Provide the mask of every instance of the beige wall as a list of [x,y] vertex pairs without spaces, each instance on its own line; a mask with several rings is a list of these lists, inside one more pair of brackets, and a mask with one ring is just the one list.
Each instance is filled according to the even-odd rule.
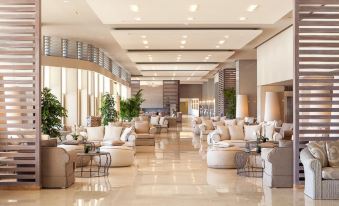
[[145,100],[142,105],[141,107],[144,108],[163,108],[163,88],[162,81],[160,85],[160,83],[152,86],[153,85],[140,85],[140,88],[144,90],[143,91],[142,93]]
[[293,52],[293,27],[290,27],[267,42],[257,48],[257,85],[265,85],[284,81],[293,79],[293,59],[294,61]]
[[199,98],[201,101],[202,97],[202,84],[180,84],[179,88],[179,92],[180,98]]

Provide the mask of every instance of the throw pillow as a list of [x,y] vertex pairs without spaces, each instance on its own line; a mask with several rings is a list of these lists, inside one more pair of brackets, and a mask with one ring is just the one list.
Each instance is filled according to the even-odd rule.
[[206,130],[213,130],[214,129],[212,120],[203,120],[203,124],[206,126]]
[[330,168],[331,167],[339,167],[339,141],[330,141],[326,142],[326,147],[327,155]]
[[232,140],[244,140],[244,136],[243,127],[235,126],[228,126],[229,131],[231,139]]
[[87,135],[88,141],[102,141],[104,137],[104,127],[102,126],[98,126],[100,127],[87,127]]
[[105,132],[103,141],[118,140],[120,139],[120,136],[122,131],[122,127],[110,126],[105,126]]
[[237,120],[237,126],[244,127],[245,123],[245,121],[243,120]]
[[212,123],[214,127],[220,126],[224,126],[224,122],[222,121],[216,121],[218,122],[214,122]]
[[165,121],[165,117],[160,117],[159,123],[160,125],[164,125]]
[[273,137],[275,128],[274,124],[266,123],[264,124],[263,125],[262,131],[262,135],[270,140],[273,140]]
[[225,121],[225,125],[228,126],[236,126],[236,119],[226,119]]
[[149,120],[148,116],[142,115],[140,117],[139,115],[139,120],[142,121],[149,121]]
[[326,151],[326,146],[325,142],[321,141],[317,141],[319,142],[311,142],[307,144],[307,147],[312,155],[321,162],[322,167],[327,167],[328,165],[328,161]]
[[150,124],[151,123],[153,125],[158,125],[159,123],[159,121],[160,117],[158,116],[151,116]]
[[149,133],[149,125],[148,121],[139,121],[135,122],[135,130],[137,134],[148,133]]
[[114,140],[112,143],[113,146],[121,146],[125,144],[126,143],[120,140]]
[[245,140],[256,140],[257,138],[257,134],[260,134],[260,125],[246,125],[244,126],[245,134]]
[[223,140],[230,140],[230,136],[228,127],[226,126],[217,126],[217,131],[220,136],[220,139]]
[[129,135],[133,132],[134,128],[132,127],[127,127],[129,128],[125,128],[120,138],[120,140],[124,142],[128,141],[128,139]]
[[197,125],[198,124],[202,124],[202,119],[198,117],[195,117],[194,119]]

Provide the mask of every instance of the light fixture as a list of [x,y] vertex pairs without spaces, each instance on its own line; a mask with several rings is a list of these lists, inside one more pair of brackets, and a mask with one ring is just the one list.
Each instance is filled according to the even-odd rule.
[[182,35],[182,38],[187,38],[189,36],[186,35]]
[[173,73],[173,76],[176,76],[176,73]]
[[252,12],[256,10],[258,6],[257,4],[254,4],[250,5],[247,9],[248,12]]
[[157,73],[154,73],[154,76],[157,76]]
[[143,44],[148,44],[148,41],[147,40],[143,40]]
[[239,19],[240,21],[244,21],[248,18],[244,17],[240,17]]
[[220,48],[220,46],[218,45],[216,45],[216,48]]
[[152,55],[150,54],[148,54],[148,57],[152,57]]
[[225,40],[221,40],[220,39],[219,44],[224,44],[225,42]]
[[188,17],[187,20],[189,21],[193,21],[195,19],[192,17]]
[[62,1],[65,3],[69,3],[71,1],[67,0]]
[[237,95],[236,102],[236,118],[243,119],[249,115],[248,108],[248,99],[247,95]]
[[278,93],[276,92],[266,92],[265,97],[265,108],[264,121],[267,121],[280,120],[280,109]]
[[206,59],[207,60],[211,57],[208,56],[204,58]]
[[225,35],[224,38],[227,39],[230,37],[227,35]]
[[138,17],[133,18],[137,21],[141,21],[141,19],[142,18]]
[[133,4],[129,6],[131,11],[136,12],[140,11],[139,10],[139,9],[138,5],[134,4]]
[[142,35],[141,38],[145,39],[146,37],[146,35]]
[[189,6],[189,11],[192,12],[196,12],[198,8],[198,5],[197,4],[193,4]]
[[182,44],[186,44],[187,43],[186,40],[182,40],[181,43]]
[[191,78],[192,77],[188,77],[187,80],[190,80]]
[[208,57],[211,57],[213,55],[209,54],[208,53]]

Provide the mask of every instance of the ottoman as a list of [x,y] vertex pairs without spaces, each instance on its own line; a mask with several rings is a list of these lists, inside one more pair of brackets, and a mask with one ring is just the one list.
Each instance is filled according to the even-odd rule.
[[244,150],[240,148],[235,146],[232,146],[228,147],[212,147],[208,149],[207,154],[207,164],[209,168],[231,169],[235,169],[236,168],[235,163],[235,154],[240,151],[242,151]]
[[[106,152],[110,153],[111,157],[111,163],[110,167],[126,167],[131,166],[134,162],[135,151],[134,150],[132,147],[124,146],[104,146],[100,147],[100,149],[101,152]],[[99,159],[96,159],[97,164],[99,164]],[[101,160],[102,164],[104,164],[105,160]]]

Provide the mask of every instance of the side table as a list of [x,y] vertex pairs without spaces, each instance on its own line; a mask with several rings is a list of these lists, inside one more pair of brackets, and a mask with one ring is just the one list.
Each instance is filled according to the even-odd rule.
[[[90,161],[88,166],[84,166],[82,163],[81,166],[75,170],[75,176],[88,178],[95,177],[108,176],[108,171],[111,164],[111,157],[110,153],[106,152],[91,152],[87,153],[78,153],[77,156],[77,160],[78,158],[81,163],[85,159],[89,157]],[[98,164],[93,163],[94,158],[98,158]],[[103,163],[101,162],[104,161]]]
[[246,151],[240,151],[242,152],[237,152],[235,155],[235,165],[237,169],[237,174],[241,176],[252,177],[262,177],[263,175],[263,162],[261,158],[261,154],[256,152],[257,151],[244,152]]

